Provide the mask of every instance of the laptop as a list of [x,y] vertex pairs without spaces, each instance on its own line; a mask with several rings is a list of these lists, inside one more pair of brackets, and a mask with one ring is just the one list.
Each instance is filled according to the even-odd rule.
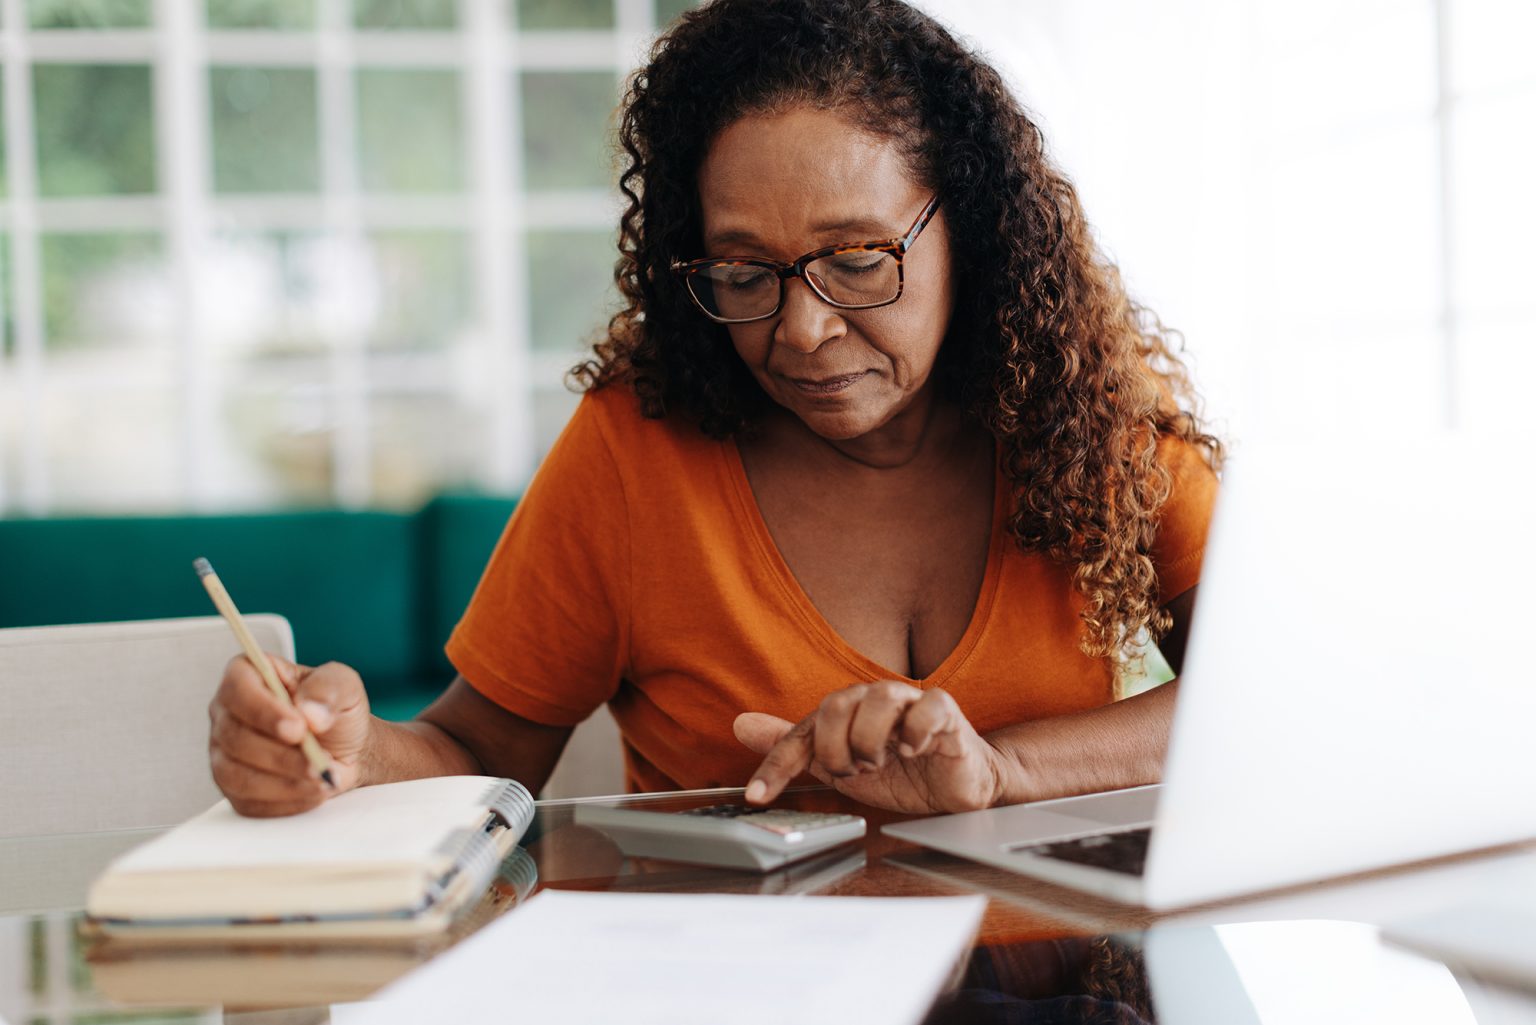
[[882,832],[906,841],[1150,909],[1170,909],[1536,837],[1536,764],[1528,747],[1536,713],[1536,681],[1531,680],[1531,629],[1536,620],[1536,531],[1524,453],[1482,439],[1446,434],[1368,444],[1357,441],[1245,448],[1228,463],[1207,548],[1162,784],[886,825]]

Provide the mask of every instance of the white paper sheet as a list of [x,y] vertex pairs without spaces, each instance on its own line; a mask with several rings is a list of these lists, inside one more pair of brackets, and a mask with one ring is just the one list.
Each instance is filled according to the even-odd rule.
[[348,1008],[347,1022],[362,1025],[414,1025],[430,1021],[476,1023],[528,1022],[732,1025],[847,1025],[851,1022],[915,1023],[921,1020],[971,944],[986,903],[983,897],[892,898],[629,894],[547,891],[382,991],[375,1000]]

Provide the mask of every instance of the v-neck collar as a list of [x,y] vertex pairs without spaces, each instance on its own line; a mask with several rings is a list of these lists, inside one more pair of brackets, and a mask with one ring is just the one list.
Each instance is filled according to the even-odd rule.
[[760,561],[790,607],[794,609],[807,634],[823,645],[830,653],[862,679],[902,681],[924,689],[942,686],[968,659],[979,643],[991,614],[1000,579],[1002,559],[1007,541],[1006,529],[1011,491],[995,459],[993,507],[987,559],[983,580],[967,627],[956,646],[928,676],[916,679],[884,667],[849,644],[825,619],[794,575],[772,537],[749,481],[740,450],[734,438],[721,446],[724,469],[736,499],[738,517],[755,544]]

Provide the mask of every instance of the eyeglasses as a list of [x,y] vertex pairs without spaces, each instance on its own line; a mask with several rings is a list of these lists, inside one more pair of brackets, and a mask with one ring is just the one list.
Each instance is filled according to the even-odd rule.
[[751,258],[704,259],[674,262],[671,269],[682,277],[695,304],[712,320],[725,324],[745,323],[770,318],[782,308],[785,282],[799,276],[819,298],[835,308],[855,310],[875,308],[893,303],[903,294],[902,258],[934,215],[940,200],[933,196],[904,235],[890,240],[836,245],[815,250],[790,263]]

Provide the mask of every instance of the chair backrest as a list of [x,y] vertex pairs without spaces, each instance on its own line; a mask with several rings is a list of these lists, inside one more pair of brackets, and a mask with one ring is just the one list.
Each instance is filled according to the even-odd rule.
[[[0,629],[0,838],[165,826],[182,821],[219,799],[207,766],[208,705],[227,661],[241,650],[227,624],[215,617]],[[292,658],[295,642],[286,618],[260,613],[245,618],[262,648]]]

